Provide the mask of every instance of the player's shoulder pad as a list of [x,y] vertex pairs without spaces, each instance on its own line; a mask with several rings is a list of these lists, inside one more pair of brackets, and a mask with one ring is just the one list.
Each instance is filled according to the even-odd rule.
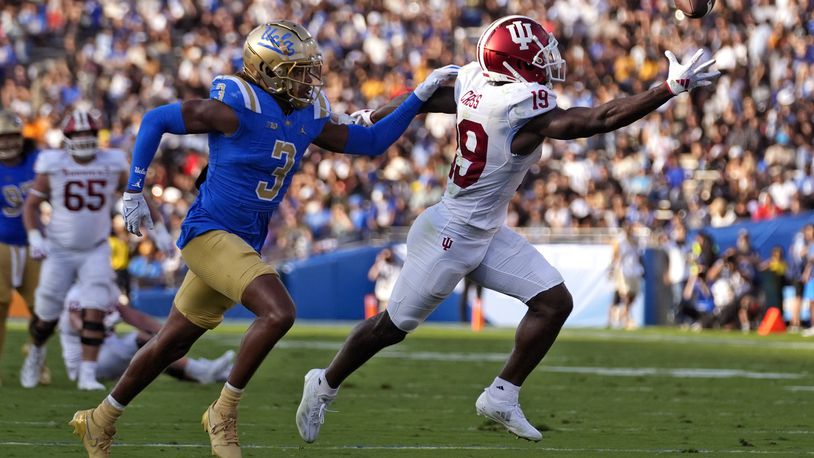
[[506,90],[505,97],[508,103],[508,119],[512,125],[521,124],[535,117],[552,110],[556,107],[556,95],[551,89],[544,85],[536,83],[528,84],[511,84],[505,86]]
[[331,108],[330,103],[324,91],[320,91],[316,99],[313,103],[314,111],[314,119],[322,119],[331,116]]
[[125,152],[119,149],[100,149],[98,153],[97,153],[100,160],[107,164],[110,164],[114,166],[123,170],[128,170],[129,166],[127,156]]
[[473,61],[466,64],[459,69],[457,78],[470,77],[477,73],[482,71],[479,64]]
[[39,152],[34,165],[34,169],[35,173],[50,173],[59,168],[60,164],[68,154],[66,151],[57,149],[46,149]]
[[210,92],[210,98],[221,101],[238,111],[248,110],[258,113],[262,113],[260,101],[254,86],[239,76],[233,75],[219,75],[213,80]]
[[462,87],[479,74],[482,70],[477,62],[470,62],[459,69],[459,71],[454,84],[454,97],[456,101],[460,99]]

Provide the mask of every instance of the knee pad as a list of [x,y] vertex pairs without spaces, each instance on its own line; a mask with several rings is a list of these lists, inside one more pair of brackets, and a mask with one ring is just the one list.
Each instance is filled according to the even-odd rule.
[[58,321],[46,321],[42,320],[35,315],[29,322],[29,333],[36,342],[43,342],[49,338],[53,333]]
[[105,330],[104,324],[100,322],[86,321],[83,319],[82,331],[80,337],[81,345],[95,346],[99,346],[103,343]]

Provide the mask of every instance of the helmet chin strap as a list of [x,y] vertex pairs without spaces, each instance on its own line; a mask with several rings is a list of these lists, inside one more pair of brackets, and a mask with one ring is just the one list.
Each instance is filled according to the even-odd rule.
[[524,78],[522,77],[520,73],[515,70],[510,64],[504,60],[502,63],[505,68],[519,81],[528,84],[528,81]]

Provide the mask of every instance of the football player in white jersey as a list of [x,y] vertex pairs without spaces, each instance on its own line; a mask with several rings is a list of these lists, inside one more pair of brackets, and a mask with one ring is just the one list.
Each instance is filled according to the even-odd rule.
[[[516,332],[515,346],[501,372],[476,400],[476,412],[500,423],[517,436],[537,442],[542,434],[527,421],[518,403],[520,386],[549,350],[574,305],[561,276],[529,242],[504,225],[508,204],[530,167],[540,160],[543,139],[574,139],[616,130],[641,118],[680,93],[698,86],[707,86],[720,73],[706,70],[714,61],[698,64],[700,50],[683,66],[668,50],[669,74],[665,83],[639,94],[610,101],[597,107],[558,108],[550,84],[565,80],[565,61],[561,58],[555,37],[532,18],[511,15],[493,22],[481,36],[477,46],[478,60],[460,68],[453,91],[438,91],[428,102],[446,113],[457,113],[458,150],[450,171],[446,192],[441,201],[423,212],[412,225],[407,238],[407,256],[386,311],[357,325],[327,369],[313,369],[306,374],[303,395],[296,417],[297,428],[306,443],[316,440],[326,410],[344,379],[382,349],[403,340],[407,333],[418,327],[465,275],[483,286],[520,299],[529,307]],[[398,105],[399,99],[375,112],[364,111],[356,116],[375,121]]]
[[[97,380],[115,380],[121,376],[138,350],[160,329],[161,323],[150,316],[130,306],[122,304],[120,298],[121,292],[112,277],[107,284],[107,294],[104,301],[106,305],[104,318],[105,336],[99,352],[96,370]],[[76,283],[69,290],[59,322],[59,328],[63,359],[69,379],[73,381],[77,379],[81,362],[82,348],[80,335],[83,323],[81,316],[81,300],[87,294],[80,283]],[[193,381],[200,383],[211,383],[217,381],[225,381],[232,366],[234,352],[230,350],[215,360],[183,357],[169,365],[163,372],[180,380]],[[115,331],[115,327],[121,321],[134,327],[137,330],[120,336]]]
[[[110,246],[107,241],[111,227],[111,206],[127,182],[129,167],[124,151],[99,149],[96,138],[101,122],[89,111],[75,110],[62,122],[65,150],[42,150],[34,166],[36,177],[25,202],[23,217],[32,251],[42,253],[45,257],[42,264],[40,279],[34,298],[34,310],[29,329],[32,344],[20,374],[22,387],[32,388],[38,385],[38,375],[45,360],[47,339],[52,335],[59,319],[68,290],[78,280],[84,284],[86,293],[81,299],[83,327],[81,332],[82,358],[78,376],[78,388],[84,390],[101,390],[105,387],[96,380],[96,363],[99,349],[104,337],[103,316],[106,305],[101,298],[108,296],[106,283],[112,275]],[[52,209],[50,223],[44,228],[39,204],[48,200]]]

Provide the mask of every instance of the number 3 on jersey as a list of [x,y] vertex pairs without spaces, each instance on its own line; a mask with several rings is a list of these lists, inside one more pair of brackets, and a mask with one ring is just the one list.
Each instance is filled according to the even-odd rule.
[[460,188],[466,188],[477,182],[483,172],[486,162],[486,156],[488,144],[488,135],[482,125],[471,120],[463,120],[457,125],[458,137],[458,151],[450,169],[449,178]]
[[269,188],[269,182],[265,181],[259,181],[256,190],[256,194],[259,199],[269,201],[273,201],[277,196],[286,177],[295,163],[296,153],[296,146],[292,143],[276,140],[272,154],[272,158],[278,160],[285,160],[284,164],[273,171],[274,180],[273,185]]

